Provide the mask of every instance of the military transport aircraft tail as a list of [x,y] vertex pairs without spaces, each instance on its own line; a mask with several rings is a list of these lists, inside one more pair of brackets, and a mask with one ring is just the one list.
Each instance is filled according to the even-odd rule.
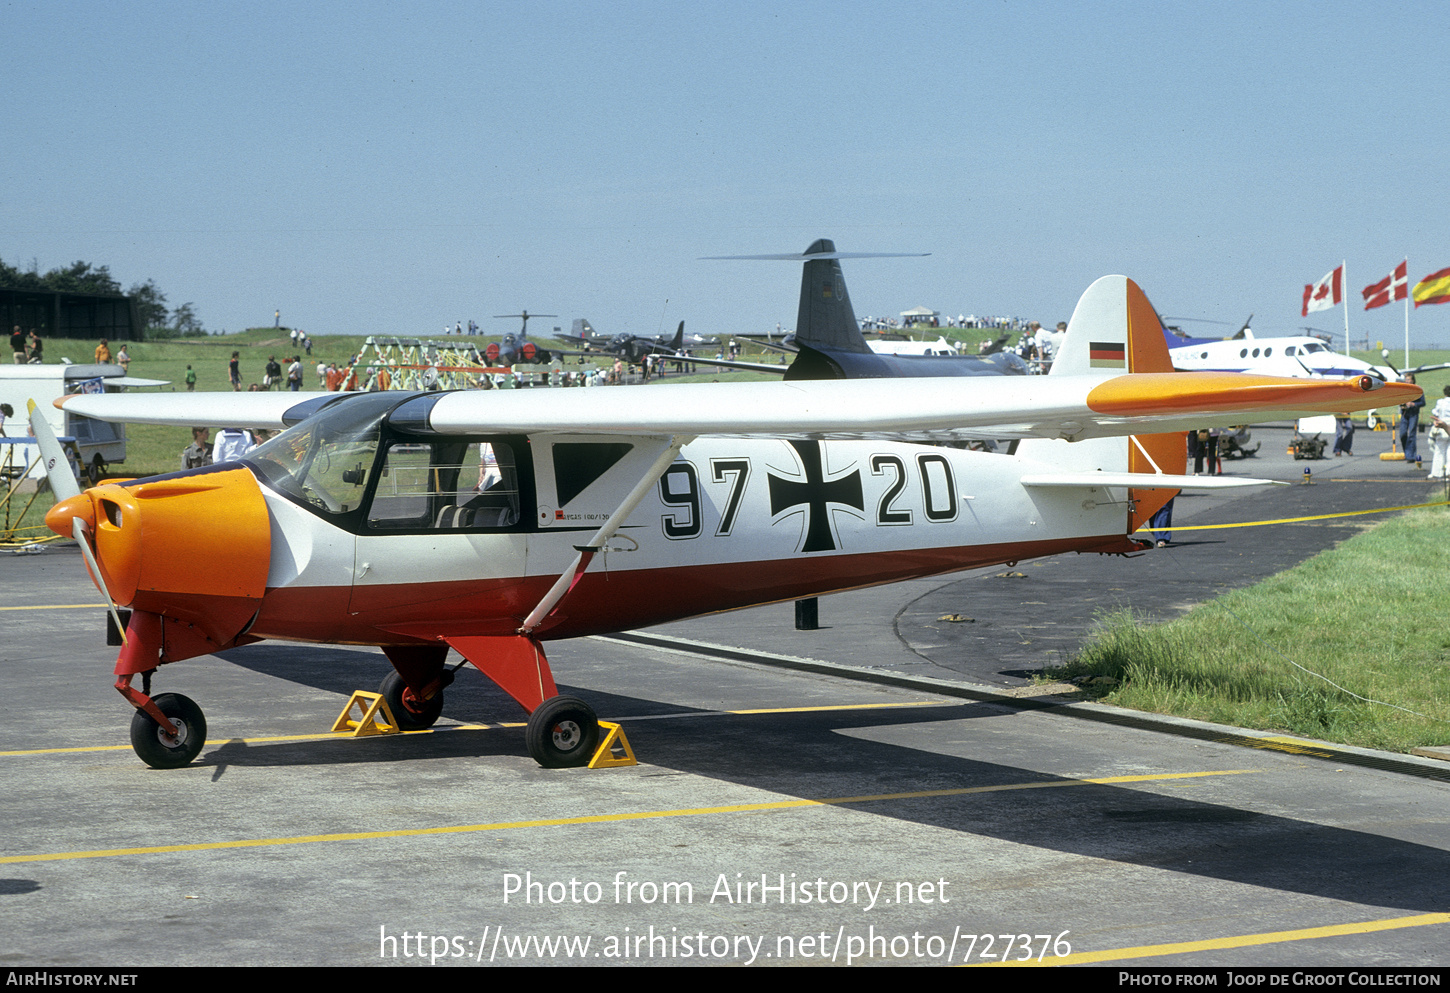
[[804,262],[799,307],[794,339],[796,343],[827,350],[872,355],[862,335],[849,299],[839,260],[845,258],[916,257],[927,253],[879,253],[837,252],[831,239],[818,239],[803,253],[704,257],[711,259],[779,260]]
[[813,243],[805,253],[795,338],[798,343],[849,352],[866,353],[871,352],[862,336],[850,301],[839,260],[841,254],[836,252],[833,241],[821,239]]

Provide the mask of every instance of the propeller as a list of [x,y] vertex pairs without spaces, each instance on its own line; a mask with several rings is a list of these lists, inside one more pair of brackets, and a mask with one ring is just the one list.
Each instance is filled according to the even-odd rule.
[[114,601],[106,585],[97,560],[92,549],[86,517],[92,510],[90,499],[83,496],[65,453],[49,424],[39,412],[36,402],[32,399],[28,401],[29,420],[32,432],[41,451],[47,480],[58,503],[47,516],[48,525],[52,514],[69,513],[71,520],[71,532],[80,547],[90,575],[99,592],[106,598],[107,606],[125,643],[125,629]]
[[98,590],[106,599],[108,608],[115,621],[117,629],[121,634],[123,645],[126,641],[126,626],[122,621],[114,601],[105,583],[97,560],[91,548],[87,525],[80,515],[72,517],[72,533],[81,550],[91,577]]
[[34,400],[30,398],[27,402],[31,431],[41,452],[47,480],[58,502],[79,495],[81,491],[76,479],[70,469],[69,460],[46,419],[40,413]]

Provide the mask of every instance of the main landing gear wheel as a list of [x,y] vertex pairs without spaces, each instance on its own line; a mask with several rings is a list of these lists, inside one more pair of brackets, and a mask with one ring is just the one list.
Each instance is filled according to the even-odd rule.
[[183,767],[189,764],[197,757],[205,743],[207,728],[203,712],[197,704],[186,696],[168,693],[155,696],[152,701],[177,728],[176,736],[168,735],[155,720],[143,710],[136,710],[131,724],[130,735],[133,748],[142,761],[153,768],[166,769]]
[[530,755],[541,765],[547,768],[561,768],[587,765],[598,746],[600,730],[596,714],[588,704],[579,699],[566,696],[557,696],[544,701],[531,715],[526,728],[526,742]]
[[406,731],[422,730],[432,727],[440,717],[444,702],[444,693],[441,688],[430,700],[420,702],[397,673],[388,673],[381,683],[380,690],[401,730]]

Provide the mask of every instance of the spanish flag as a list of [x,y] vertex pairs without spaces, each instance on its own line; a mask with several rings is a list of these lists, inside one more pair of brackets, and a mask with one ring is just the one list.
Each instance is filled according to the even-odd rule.
[[1446,268],[1427,276],[1416,284],[1411,292],[1416,309],[1423,304],[1437,304],[1450,302],[1450,268]]

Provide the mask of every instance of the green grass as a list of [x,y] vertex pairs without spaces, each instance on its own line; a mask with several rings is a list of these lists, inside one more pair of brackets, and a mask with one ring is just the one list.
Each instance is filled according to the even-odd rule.
[[[1118,682],[1091,685],[1105,701],[1130,708],[1395,751],[1450,742],[1450,631],[1444,625],[1446,579],[1450,574],[1450,514],[1438,508],[1413,512],[1384,522],[1286,572],[1195,607],[1185,618],[1153,626],[1126,612],[1109,615],[1077,657],[1047,674],[1051,679],[1106,676]],[[1293,666],[1290,659],[1344,689]]]

